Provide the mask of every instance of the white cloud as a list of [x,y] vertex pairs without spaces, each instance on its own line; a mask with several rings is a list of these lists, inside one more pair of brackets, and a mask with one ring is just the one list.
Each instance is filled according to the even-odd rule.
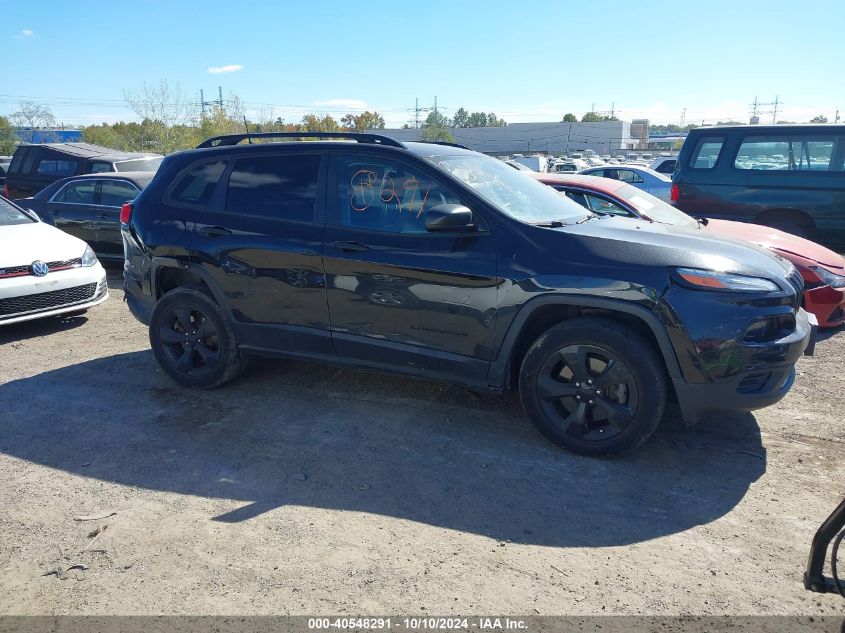
[[207,71],[212,74],[219,74],[237,72],[243,69],[245,66],[238,64],[233,64],[229,65],[208,67]]
[[368,107],[365,101],[358,99],[348,99],[338,98],[322,101],[317,101],[312,104],[316,107],[332,109],[351,110],[365,111]]
[[22,29],[19,34],[15,35],[15,39],[20,39],[31,38],[35,36],[34,30],[30,29]]

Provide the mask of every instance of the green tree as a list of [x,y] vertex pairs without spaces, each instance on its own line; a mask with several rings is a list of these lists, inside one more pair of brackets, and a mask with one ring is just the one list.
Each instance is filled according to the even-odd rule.
[[468,122],[469,114],[467,110],[462,107],[460,107],[455,113],[452,119],[453,127],[458,128],[463,128],[468,127]]
[[594,122],[615,121],[620,120],[614,116],[606,115],[591,111],[586,113],[582,117],[581,122]]
[[468,116],[467,127],[474,128],[483,127],[487,127],[488,122],[488,118],[486,113],[482,112],[474,112]]
[[576,122],[578,121],[577,117],[572,113],[566,113],[563,117],[563,122],[567,122],[571,123]]
[[339,122],[332,117],[327,115],[321,118],[313,114],[306,114],[302,119],[298,131],[307,132],[338,132],[342,131]]
[[430,112],[422,126],[420,137],[422,140],[435,141],[454,142],[454,137],[449,130],[449,118],[437,111]]
[[487,113],[487,127],[503,127],[507,125],[506,121],[499,119],[493,112]]
[[341,124],[345,129],[358,132],[362,132],[366,130],[381,129],[385,129],[385,122],[383,117],[376,112],[365,111],[358,115],[348,114],[341,118]]
[[0,155],[11,155],[14,151],[17,139],[14,133],[11,125],[9,121],[6,117],[0,116]]
[[198,113],[198,104],[178,84],[170,85],[167,80],[161,79],[158,85],[144,84],[139,91],[124,91],[124,97],[130,107],[142,121],[144,150],[164,154],[194,146],[200,132],[195,124]]

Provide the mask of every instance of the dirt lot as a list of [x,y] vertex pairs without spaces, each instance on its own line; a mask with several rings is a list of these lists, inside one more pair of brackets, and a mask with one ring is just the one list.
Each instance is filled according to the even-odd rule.
[[[145,329],[129,315],[115,276],[111,300],[83,317],[7,326],[0,335],[0,614],[313,614],[317,613],[676,614],[845,614],[845,600],[804,592],[800,580],[813,532],[845,493],[845,393],[841,387],[845,333],[836,333],[819,343],[816,357],[801,360],[797,385],[782,403],[754,414],[713,420],[688,432],[672,414],[645,449],[626,459],[584,459],[564,453],[541,438],[521,412],[516,397],[473,393],[463,388],[292,361],[258,361],[237,383],[211,393],[177,388],[158,369],[149,350]],[[78,562],[87,568],[45,575]],[[113,513],[106,518],[78,522],[77,517]]]

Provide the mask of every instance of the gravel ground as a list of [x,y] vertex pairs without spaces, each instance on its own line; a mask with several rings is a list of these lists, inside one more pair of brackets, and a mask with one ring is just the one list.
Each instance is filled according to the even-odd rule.
[[671,413],[650,444],[624,459],[587,459],[561,452],[536,433],[513,395],[478,394],[460,387],[292,361],[257,361],[239,381],[210,393],[176,387],[155,365],[144,328],[129,315],[115,276],[110,301],[81,317],[45,320],[0,328],[0,614],[376,614],[380,613],[613,614],[770,614],[845,615],[845,602],[838,596],[806,593],[800,580],[814,531],[845,494],[845,395],[841,386],[845,334],[825,335],[815,357],[801,359],[796,387],[781,403],[757,413],[711,420],[687,431]]

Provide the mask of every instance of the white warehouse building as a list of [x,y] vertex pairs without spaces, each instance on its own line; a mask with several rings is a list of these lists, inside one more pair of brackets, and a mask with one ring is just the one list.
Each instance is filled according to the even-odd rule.
[[[502,127],[448,128],[457,143],[476,151],[494,155],[508,155],[516,153],[541,153],[551,155],[567,154],[592,150],[601,155],[639,147],[639,139],[631,136],[631,123],[623,121],[605,121],[601,122],[577,122],[513,123]],[[369,130],[371,132],[385,135],[400,141],[410,141],[419,140],[422,129],[399,129]]]

